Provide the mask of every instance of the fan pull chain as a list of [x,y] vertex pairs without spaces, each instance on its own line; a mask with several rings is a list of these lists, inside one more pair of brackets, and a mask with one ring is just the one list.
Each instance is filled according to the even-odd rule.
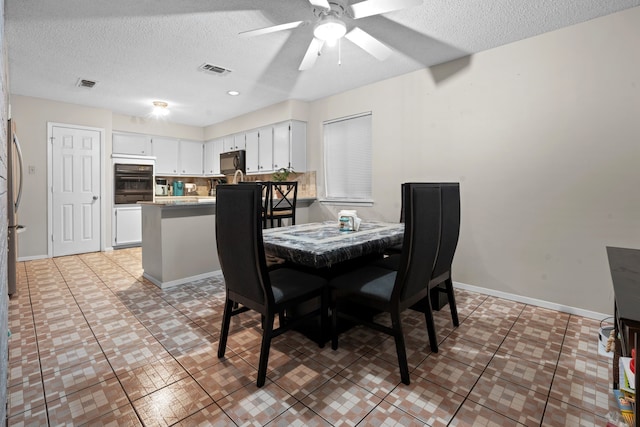
[[341,66],[341,39],[339,39],[338,42],[338,65]]

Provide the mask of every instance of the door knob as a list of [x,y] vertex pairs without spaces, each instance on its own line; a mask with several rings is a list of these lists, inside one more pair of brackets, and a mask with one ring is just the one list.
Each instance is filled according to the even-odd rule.
[[95,201],[96,200],[98,200],[98,196],[95,196],[95,195],[91,198]]

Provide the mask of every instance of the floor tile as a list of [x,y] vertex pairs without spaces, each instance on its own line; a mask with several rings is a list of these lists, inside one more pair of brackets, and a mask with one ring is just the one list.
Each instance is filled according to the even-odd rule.
[[106,381],[65,396],[47,403],[48,409],[49,421],[51,425],[69,424],[74,425],[78,425],[86,423],[101,416],[128,404],[129,402],[117,379],[113,378]]
[[246,386],[225,397],[217,402],[224,412],[238,425],[263,426],[282,414],[296,403],[296,399],[294,398],[272,382],[268,381],[264,386],[258,389],[252,384]]
[[284,390],[295,398],[301,400],[315,390],[320,387],[330,379],[336,375],[331,369],[316,361],[308,355],[299,352],[297,356],[290,358],[284,363],[280,364],[269,374],[269,378]]
[[549,392],[554,376],[554,372],[553,368],[526,360],[512,357],[506,354],[498,353],[493,358],[485,370],[486,374],[494,376],[526,388],[546,396]]
[[445,426],[452,420],[454,415],[463,402],[464,397],[444,388],[434,384],[422,378],[413,378],[410,387],[402,384],[393,391],[383,400],[399,408],[422,421],[430,426]]
[[525,425],[510,418],[500,414],[470,400],[466,400],[463,404],[452,421],[448,426],[455,427],[472,427],[476,426],[489,427],[520,427]]
[[467,395],[480,377],[483,371],[461,362],[447,357],[438,357],[434,355],[430,355],[410,374],[413,376],[419,376],[444,388],[463,396]]
[[526,387],[518,385],[488,374],[484,374],[472,390],[469,396],[470,400],[505,416],[513,419],[527,426],[539,426],[543,415],[547,398],[547,395],[535,392]]
[[163,425],[170,426],[194,414],[198,411],[212,404],[213,401],[197,382],[190,377],[185,378],[138,399],[133,401],[133,405],[144,425]]
[[188,376],[186,370],[172,357],[166,357],[134,369],[119,372],[117,377],[131,401],[138,399],[176,382]]
[[392,405],[385,401],[383,401],[370,412],[362,421],[362,425],[366,426],[370,425],[381,426],[391,426],[414,427],[427,426],[427,424],[395,406]]
[[607,420],[601,416],[591,413],[562,401],[553,398],[549,398],[541,425],[551,427],[580,426],[603,426],[607,425]]
[[353,426],[359,423],[377,405],[381,402],[381,399],[374,394],[362,388],[343,377],[336,376],[323,385],[312,394],[307,397],[301,402],[334,426]]

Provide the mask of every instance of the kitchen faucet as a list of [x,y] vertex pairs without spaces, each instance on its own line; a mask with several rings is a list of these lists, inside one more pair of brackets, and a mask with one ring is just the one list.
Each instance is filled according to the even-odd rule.
[[[233,183],[233,184],[237,184],[239,182],[243,182],[244,180],[244,175],[242,171],[243,170],[237,169],[234,174]],[[237,181],[238,174],[240,174],[240,181]]]

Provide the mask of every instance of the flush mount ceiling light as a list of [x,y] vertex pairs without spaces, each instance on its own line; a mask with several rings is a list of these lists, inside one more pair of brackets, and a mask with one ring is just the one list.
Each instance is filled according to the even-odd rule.
[[152,115],[156,116],[157,117],[163,117],[168,115],[169,113],[168,104],[167,102],[159,101],[153,101],[153,106]]
[[331,14],[329,14],[322,17],[314,27],[314,37],[326,43],[330,46],[335,45],[336,41],[341,38],[346,34],[346,26],[344,22]]
[[226,93],[231,96],[236,96],[240,95],[240,92],[235,90],[230,90]]

